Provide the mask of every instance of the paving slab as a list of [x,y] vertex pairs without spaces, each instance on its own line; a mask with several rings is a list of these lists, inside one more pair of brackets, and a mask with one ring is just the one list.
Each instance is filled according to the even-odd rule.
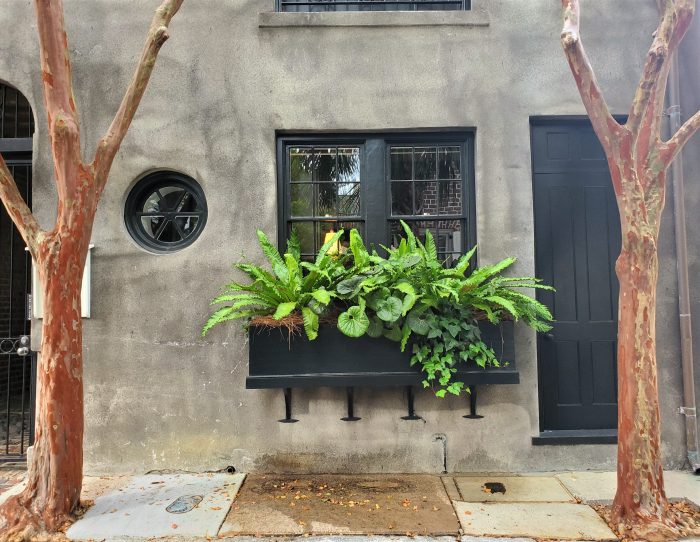
[[455,507],[463,532],[468,535],[479,536],[524,537],[565,540],[617,541],[617,537],[594,510],[586,505],[560,502],[554,503],[529,502],[525,503],[478,503],[454,502]]
[[332,534],[355,535],[406,535],[456,535],[460,527],[440,477],[421,475],[249,475],[219,533],[220,536],[256,535],[261,536],[326,535]]
[[[585,471],[581,472],[572,472],[557,474],[556,478],[575,496],[585,502],[605,502],[613,500],[616,490],[617,479],[615,472],[602,472]],[[665,471],[664,476],[666,493],[669,498],[676,499],[687,499],[700,506],[700,477],[688,471]]]
[[113,540],[122,537],[136,537],[141,538],[175,536],[215,537],[244,478],[242,474],[213,474],[186,474],[146,475],[133,478],[125,485],[97,497],[94,504],[82,518],[70,527],[66,534],[73,540]]
[[81,502],[89,504],[94,503],[95,499],[109,492],[112,492],[125,486],[132,480],[133,476],[123,475],[118,476],[84,476],[81,493]]
[[531,476],[522,477],[518,476],[468,476],[464,477],[456,477],[455,481],[461,495],[460,500],[470,502],[575,502],[573,497],[555,477]]

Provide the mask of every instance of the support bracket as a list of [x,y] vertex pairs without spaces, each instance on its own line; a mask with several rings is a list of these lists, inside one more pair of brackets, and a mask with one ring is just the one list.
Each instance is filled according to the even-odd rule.
[[284,388],[285,414],[285,418],[278,420],[281,423],[295,423],[299,420],[292,418],[292,388]]
[[415,414],[414,401],[414,393],[413,386],[406,386],[407,396],[407,405],[408,411],[407,416],[404,416],[400,419],[407,420],[421,420],[422,418]]
[[354,416],[354,387],[347,387],[347,416],[340,419],[343,421],[350,422],[358,421],[362,418]]
[[470,415],[464,415],[463,418],[470,419],[481,419],[485,417],[477,414],[477,390],[476,386],[472,386],[468,389],[470,390],[469,397]]

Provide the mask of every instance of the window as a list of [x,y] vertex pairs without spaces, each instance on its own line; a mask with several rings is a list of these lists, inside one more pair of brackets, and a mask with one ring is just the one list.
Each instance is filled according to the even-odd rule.
[[471,0],[277,0],[277,11],[288,12],[317,12],[340,11],[418,11],[441,10],[471,10]]
[[127,229],[136,242],[148,250],[155,252],[172,252],[190,245],[199,235],[203,229],[207,218],[207,206],[203,191],[195,180],[183,174],[169,171],[160,171],[146,176],[137,183],[128,195],[125,208],[125,221]]
[[340,229],[346,230],[340,246],[347,248],[349,229],[358,228],[367,242],[379,249],[380,245],[393,245],[403,233],[399,220],[404,220],[420,238],[430,229],[436,241],[441,258],[450,264],[475,243],[473,183],[473,133],[446,132],[441,133],[379,134],[332,136],[285,136],[278,139],[279,187],[281,224],[279,244],[283,247],[289,234],[295,229],[300,239],[302,253],[306,259],[312,258],[329,236]]

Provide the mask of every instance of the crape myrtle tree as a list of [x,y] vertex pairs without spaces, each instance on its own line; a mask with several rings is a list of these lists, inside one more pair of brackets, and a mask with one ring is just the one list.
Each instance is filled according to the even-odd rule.
[[589,118],[606,154],[621,219],[622,249],[615,266],[620,285],[618,343],[618,450],[617,491],[613,505],[613,519],[631,538],[647,538],[671,534],[674,526],[664,489],[660,444],[659,401],[658,396],[655,329],[658,258],[657,246],[661,216],[665,200],[667,168],[700,126],[700,112],[696,113],[666,142],[661,137],[666,87],[673,56],[691,23],[696,0],[661,0],[661,21],[653,38],[626,123],[621,125],[612,116],[583,47],[579,33],[580,0],[562,0],[564,24],[561,41]]
[[96,210],[116,154],[134,116],[150,77],[159,51],[168,38],[168,25],[184,0],[163,0],[154,15],[138,65],[117,112],[105,135],[98,143],[92,161],[85,161],[81,155],[81,138],[77,109],[73,93],[68,43],[64,24],[62,0],[35,0],[41,64],[41,73],[58,200],[57,218],[52,230],[43,230],[22,198],[4,161],[0,158],[0,198],[31,254],[39,276],[43,294],[44,312],[39,372],[36,436],[26,487],[22,493],[8,500],[0,510],[0,536],[3,540],[28,538],[39,531],[57,531],[80,503],[83,457],[83,390],[81,302],[80,296],[82,276]]

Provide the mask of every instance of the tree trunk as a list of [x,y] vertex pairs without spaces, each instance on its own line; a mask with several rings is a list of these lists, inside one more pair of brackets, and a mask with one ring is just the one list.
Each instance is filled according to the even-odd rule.
[[38,409],[34,456],[30,465],[27,486],[21,494],[7,500],[0,509],[0,536],[2,540],[26,540],[41,531],[56,531],[66,521],[79,503],[82,482],[83,432],[82,331],[80,297],[82,276],[97,205],[108,178],[111,166],[144,94],[159,52],[168,37],[168,26],[184,0],[162,0],[153,17],[136,71],[108,131],[99,142],[92,162],[86,163],[83,158],[77,110],[73,95],[70,57],[63,17],[63,0],[35,0],[43,86],[58,199],[56,226],[49,232],[42,230],[20,193],[8,168],[0,154],[0,199],[31,253],[39,274],[44,295],[44,315],[42,345],[39,369]]
[[[618,199],[621,206],[623,248],[615,266],[620,285],[618,341],[618,451],[617,490],[613,506],[613,520],[626,535],[632,531],[635,537],[652,540],[656,536],[673,535],[672,524],[666,516],[668,503],[664,489],[663,472],[660,448],[660,419],[658,395],[655,326],[658,261],[657,248],[658,224],[649,224],[649,210],[643,202],[629,203],[624,196]],[[632,212],[625,210],[629,206],[635,207]]]
[[79,504],[82,482],[83,438],[82,330],[80,293],[90,227],[85,232],[84,220],[92,222],[91,202],[86,202],[82,212],[86,218],[72,221],[73,229],[61,228],[46,239],[41,245],[38,257],[37,270],[42,284],[44,317],[42,329],[42,343],[38,368],[38,392],[35,445],[25,490],[3,507],[2,513],[8,538],[22,540],[44,530],[55,532],[66,522]]

